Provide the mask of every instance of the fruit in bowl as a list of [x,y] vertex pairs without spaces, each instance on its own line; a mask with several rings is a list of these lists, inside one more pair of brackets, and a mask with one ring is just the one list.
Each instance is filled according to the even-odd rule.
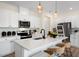
[[56,38],[57,34],[55,33],[52,34],[53,38]]
[[56,32],[50,32],[47,34],[51,37],[56,38],[57,34]]

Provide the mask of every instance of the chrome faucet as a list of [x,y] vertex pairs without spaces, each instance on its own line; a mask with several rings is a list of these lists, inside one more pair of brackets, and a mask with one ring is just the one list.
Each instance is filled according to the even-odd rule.
[[42,35],[43,39],[45,39],[45,30],[43,29],[42,28],[40,33],[44,32],[43,33],[43,37]]

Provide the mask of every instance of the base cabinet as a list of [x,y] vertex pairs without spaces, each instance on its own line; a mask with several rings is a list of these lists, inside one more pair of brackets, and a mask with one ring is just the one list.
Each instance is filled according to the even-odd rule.
[[8,38],[4,38],[0,39],[1,40],[0,43],[0,57],[5,56],[13,52],[14,52],[14,45],[13,40],[17,40],[19,38],[17,37],[18,38],[14,37],[10,37]]
[[10,41],[1,41],[0,44],[0,56],[4,56],[11,53],[11,46]]
[[79,32],[77,33],[70,34],[72,35],[70,37],[71,45],[79,48]]

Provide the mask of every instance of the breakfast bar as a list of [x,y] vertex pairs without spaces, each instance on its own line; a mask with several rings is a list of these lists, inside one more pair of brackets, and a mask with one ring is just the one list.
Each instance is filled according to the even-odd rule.
[[59,37],[53,38],[49,37],[45,39],[36,40],[33,38],[21,40],[18,40],[14,41],[15,45],[15,56],[18,57],[28,57],[40,51],[42,51],[52,46],[54,46],[58,43],[63,42],[61,41],[68,38],[66,37]]

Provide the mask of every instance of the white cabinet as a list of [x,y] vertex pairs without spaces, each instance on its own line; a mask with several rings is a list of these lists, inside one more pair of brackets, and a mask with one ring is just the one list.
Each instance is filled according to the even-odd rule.
[[10,53],[11,52],[11,48],[10,41],[6,40],[7,41],[0,41],[0,56],[4,56]]
[[75,36],[77,38],[73,40],[76,42],[74,44],[77,46],[75,47],[79,47],[79,32],[77,32]]
[[10,15],[9,19],[8,24],[9,22],[9,26],[14,27],[18,27],[18,13],[14,11],[9,11],[10,14],[9,17]]
[[76,34],[71,34],[70,37],[71,44],[72,46],[76,46],[76,44],[74,44],[76,39],[75,40],[75,36],[74,35]]
[[70,38],[71,44],[71,45],[79,48],[79,32],[71,34]]
[[18,8],[16,6],[8,5],[10,4],[0,3],[0,27],[9,27],[9,26],[13,27],[17,27],[18,25],[17,23],[18,19],[17,21],[18,17]]
[[1,38],[0,41],[0,56],[4,56],[9,54],[13,52],[14,52],[14,43],[11,41],[14,40],[19,39],[19,37],[7,37],[5,38]]
[[9,15],[8,11],[5,10],[0,8],[0,27],[8,27],[9,25],[9,20],[8,17],[9,19],[8,13]]

